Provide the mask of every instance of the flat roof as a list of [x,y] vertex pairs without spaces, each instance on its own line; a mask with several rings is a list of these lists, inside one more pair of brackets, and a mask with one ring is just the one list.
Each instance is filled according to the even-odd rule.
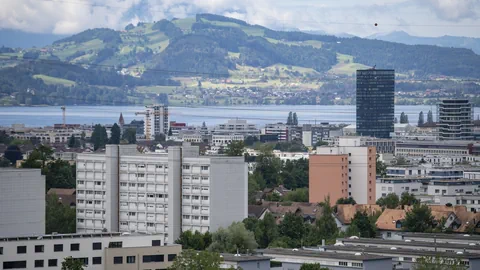
[[41,169],[37,168],[20,168],[6,167],[2,167],[1,169],[0,167],[0,172],[24,172],[37,171],[41,171]]
[[119,233],[112,232],[114,233],[96,233],[90,234],[86,233],[64,234],[60,234],[38,235],[24,236],[12,237],[8,237],[0,238],[0,242],[26,241],[43,240],[62,239],[85,238],[107,238],[118,237],[141,236],[153,236],[156,234],[145,234],[136,232],[136,233]]
[[[469,240],[476,241],[480,241],[480,235],[460,234],[454,234],[456,233],[449,234],[439,233],[441,234],[425,233],[421,233],[405,232],[401,234],[406,237],[415,238],[428,238],[435,239],[433,238],[442,239],[448,239],[463,240],[467,241]],[[455,196],[457,195],[453,195],[451,196]]]
[[392,259],[392,256],[383,256],[368,254],[355,255],[353,254],[337,253],[317,251],[306,250],[302,249],[295,250],[291,249],[264,249],[262,250],[258,250],[259,253],[265,254],[291,256],[309,257],[324,258],[342,260],[366,261],[371,260],[377,260]]
[[349,246],[335,246],[334,245],[323,247],[327,250],[326,252],[336,251],[355,252],[377,253],[384,254],[391,256],[393,255],[416,256],[418,257],[429,256],[433,257],[437,256],[450,258],[467,259],[480,259],[480,254],[471,253],[465,252],[462,254],[458,254],[454,252],[440,252],[410,249],[398,248],[394,250],[389,249],[385,248],[373,247]]
[[222,252],[221,256],[222,256],[224,261],[237,262],[259,261],[267,260],[271,260],[272,258],[267,256],[253,255],[247,255],[241,254],[237,256],[234,254],[223,254]]
[[[419,241],[413,241],[407,242],[404,240],[388,240],[371,238],[365,239],[367,238],[354,239],[342,238],[341,241],[345,243],[358,244],[381,245],[390,245],[398,247],[399,246],[407,246],[428,247],[430,248],[434,246],[431,242]],[[475,250],[480,250],[480,245],[470,246],[468,242],[464,244],[440,243],[435,244],[436,247],[443,248],[464,249]]]

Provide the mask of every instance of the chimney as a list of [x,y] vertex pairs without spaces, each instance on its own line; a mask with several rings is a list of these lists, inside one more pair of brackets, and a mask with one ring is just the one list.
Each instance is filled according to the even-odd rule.
[[322,239],[322,246],[325,246],[325,239]]

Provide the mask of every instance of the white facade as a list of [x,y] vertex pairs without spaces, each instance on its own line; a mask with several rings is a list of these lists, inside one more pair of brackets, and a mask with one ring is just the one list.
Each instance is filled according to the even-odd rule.
[[[41,175],[40,169],[26,169],[0,168],[0,237],[6,237],[30,235],[35,234],[40,235],[45,233],[45,177]],[[0,260],[2,259],[0,254]]]
[[440,141],[442,142],[434,141],[407,141],[405,142],[397,142],[395,146],[395,156],[411,156],[415,157],[434,156],[469,156],[469,151],[468,146],[469,142],[453,141]]
[[212,135],[212,141],[211,145],[216,146],[226,146],[229,144],[233,141],[244,141],[244,136],[242,135],[214,135],[216,134]]
[[280,123],[276,123],[278,124],[266,124],[265,129],[265,135],[277,135],[279,141],[288,141],[288,127],[286,124]]
[[260,130],[258,129],[257,128],[255,124],[248,124],[246,120],[234,119],[230,120],[228,120],[227,123],[223,124],[216,125],[213,131],[213,134],[236,135],[252,136],[256,136],[260,135]]
[[178,238],[182,230],[214,231],[220,227],[226,227],[235,221],[241,221],[247,217],[247,166],[242,157],[208,156],[199,156],[199,148],[191,146],[177,147],[169,147],[169,154],[139,154],[129,146],[107,145],[106,154],[79,154],[77,158],[77,232],[96,232],[107,231],[136,232],[162,234],[164,242],[171,243]]
[[422,183],[418,180],[412,179],[391,179],[385,178],[387,179],[378,179],[376,183],[376,199],[384,197],[391,193],[395,193],[400,199],[402,193],[407,192],[415,195],[423,193]]
[[62,263],[66,257],[72,257],[83,261],[89,270],[101,270],[106,269],[106,263],[112,264],[112,262],[106,262],[105,254],[105,250],[136,247],[142,247],[163,246],[163,240],[157,235],[123,235],[119,233],[104,234],[66,234],[35,236],[19,238],[0,238],[0,263],[0,269],[34,269],[38,268],[55,269],[61,269]]
[[475,180],[480,180],[480,171],[464,171],[464,175],[463,177],[464,179]]
[[145,107],[144,118],[144,133],[147,139],[151,140],[155,139],[155,135],[164,134],[168,134],[169,129],[170,125],[169,118],[168,106],[162,105],[156,104],[158,105],[147,106]]
[[78,140],[81,139],[82,132],[85,132],[85,138],[90,138],[92,131],[88,130],[83,131],[83,130],[58,129],[57,129],[33,129],[29,131],[24,133],[15,133],[11,135],[13,137],[17,139],[24,140],[30,140],[34,138],[38,140],[43,143],[67,143],[72,135]]
[[480,181],[472,181],[450,180],[446,180],[444,181],[431,181],[428,186],[427,191],[427,195],[436,196],[440,195],[444,196],[457,195],[466,195],[479,194],[480,190]]
[[[316,153],[320,155],[331,155],[348,154],[349,183],[348,196],[353,197],[358,204],[368,204],[375,201],[376,192],[375,191],[375,180],[376,174],[370,175],[369,169],[375,171],[376,160],[372,156],[376,156],[375,147],[361,146],[361,137],[352,138],[342,137],[339,140],[339,146],[335,147],[317,147]],[[373,179],[373,183],[370,183],[370,179]]]

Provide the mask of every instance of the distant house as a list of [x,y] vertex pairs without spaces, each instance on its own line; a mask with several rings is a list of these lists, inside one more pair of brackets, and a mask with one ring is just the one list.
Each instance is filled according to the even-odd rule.
[[403,209],[385,209],[384,211],[377,220],[376,226],[383,239],[401,239],[402,225],[405,219],[406,215],[406,211]]
[[277,186],[279,187],[271,188],[266,188],[263,190],[264,196],[265,197],[269,195],[276,194],[282,197],[289,193],[292,190],[290,190],[286,188],[282,185]]
[[350,225],[354,217],[357,212],[366,212],[369,216],[374,215],[378,212],[378,213],[382,213],[382,209],[379,205],[359,204],[352,205],[350,204],[341,204],[337,206],[337,210],[334,214],[335,221],[338,227],[341,231],[345,231]]
[[281,223],[286,213],[292,213],[303,218],[305,222],[309,223],[313,223],[317,218],[321,216],[323,212],[323,208],[317,204],[310,203],[296,202],[291,203],[269,202],[264,202],[260,205],[250,205],[248,209],[250,217],[256,217],[260,219],[263,219],[266,213],[271,213],[275,218],[277,224]]
[[76,206],[76,191],[77,190],[73,189],[52,188],[48,190],[47,195],[47,196],[56,195],[58,198],[59,203],[63,203],[62,204],[67,206],[74,207]]

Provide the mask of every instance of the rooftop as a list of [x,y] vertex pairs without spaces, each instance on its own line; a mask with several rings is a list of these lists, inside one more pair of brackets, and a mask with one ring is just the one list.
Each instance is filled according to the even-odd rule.
[[463,254],[458,254],[454,252],[440,252],[420,250],[406,249],[398,248],[394,250],[383,248],[374,247],[352,246],[335,246],[331,245],[324,248],[328,251],[332,251],[337,252],[339,251],[344,252],[362,252],[380,254],[385,254],[391,256],[400,255],[415,256],[420,257],[429,256],[433,257],[437,256],[442,257],[464,259],[480,259],[480,254],[473,253],[463,252]]
[[391,259],[391,257],[375,255],[367,254],[363,254],[359,255],[338,253],[328,252],[315,251],[300,249],[280,249],[274,248],[276,249],[269,249],[259,250],[259,253],[269,255],[281,255],[290,256],[311,257],[342,260],[364,261],[373,260],[378,260]]
[[147,234],[142,234],[137,232],[138,233],[102,233],[86,234],[82,233],[68,234],[61,234],[39,235],[26,236],[16,237],[12,237],[0,238],[0,242],[24,241],[30,241],[50,239],[50,240],[57,239],[62,239],[85,238],[106,238],[119,237],[142,236],[147,236]]
[[240,262],[257,261],[269,260],[273,259],[271,257],[254,255],[248,255],[238,254],[240,255],[232,254],[221,254],[221,257],[222,255],[224,261],[236,262]]
[[[433,247],[433,244],[431,242],[417,241],[411,241],[389,240],[370,238],[351,239],[347,238],[343,238],[339,239],[347,246],[351,246],[348,244],[368,244],[369,246],[376,245],[389,245],[397,247],[402,247],[402,246],[407,248],[411,246],[422,247]],[[464,244],[440,243],[436,243],[435,246],[439,248],[465,249],[472,250],[480,250],[480,245],[471,245],[467,242]]]
[[404,237],[413,238],[427,238],[436,239],[434,238],[441,239],[450,239],[470,241],[480,241],[480,235],[460,234],[445,234],[439,233],[441,234],[424,233],[420,233],[406,232],[402,234]]

